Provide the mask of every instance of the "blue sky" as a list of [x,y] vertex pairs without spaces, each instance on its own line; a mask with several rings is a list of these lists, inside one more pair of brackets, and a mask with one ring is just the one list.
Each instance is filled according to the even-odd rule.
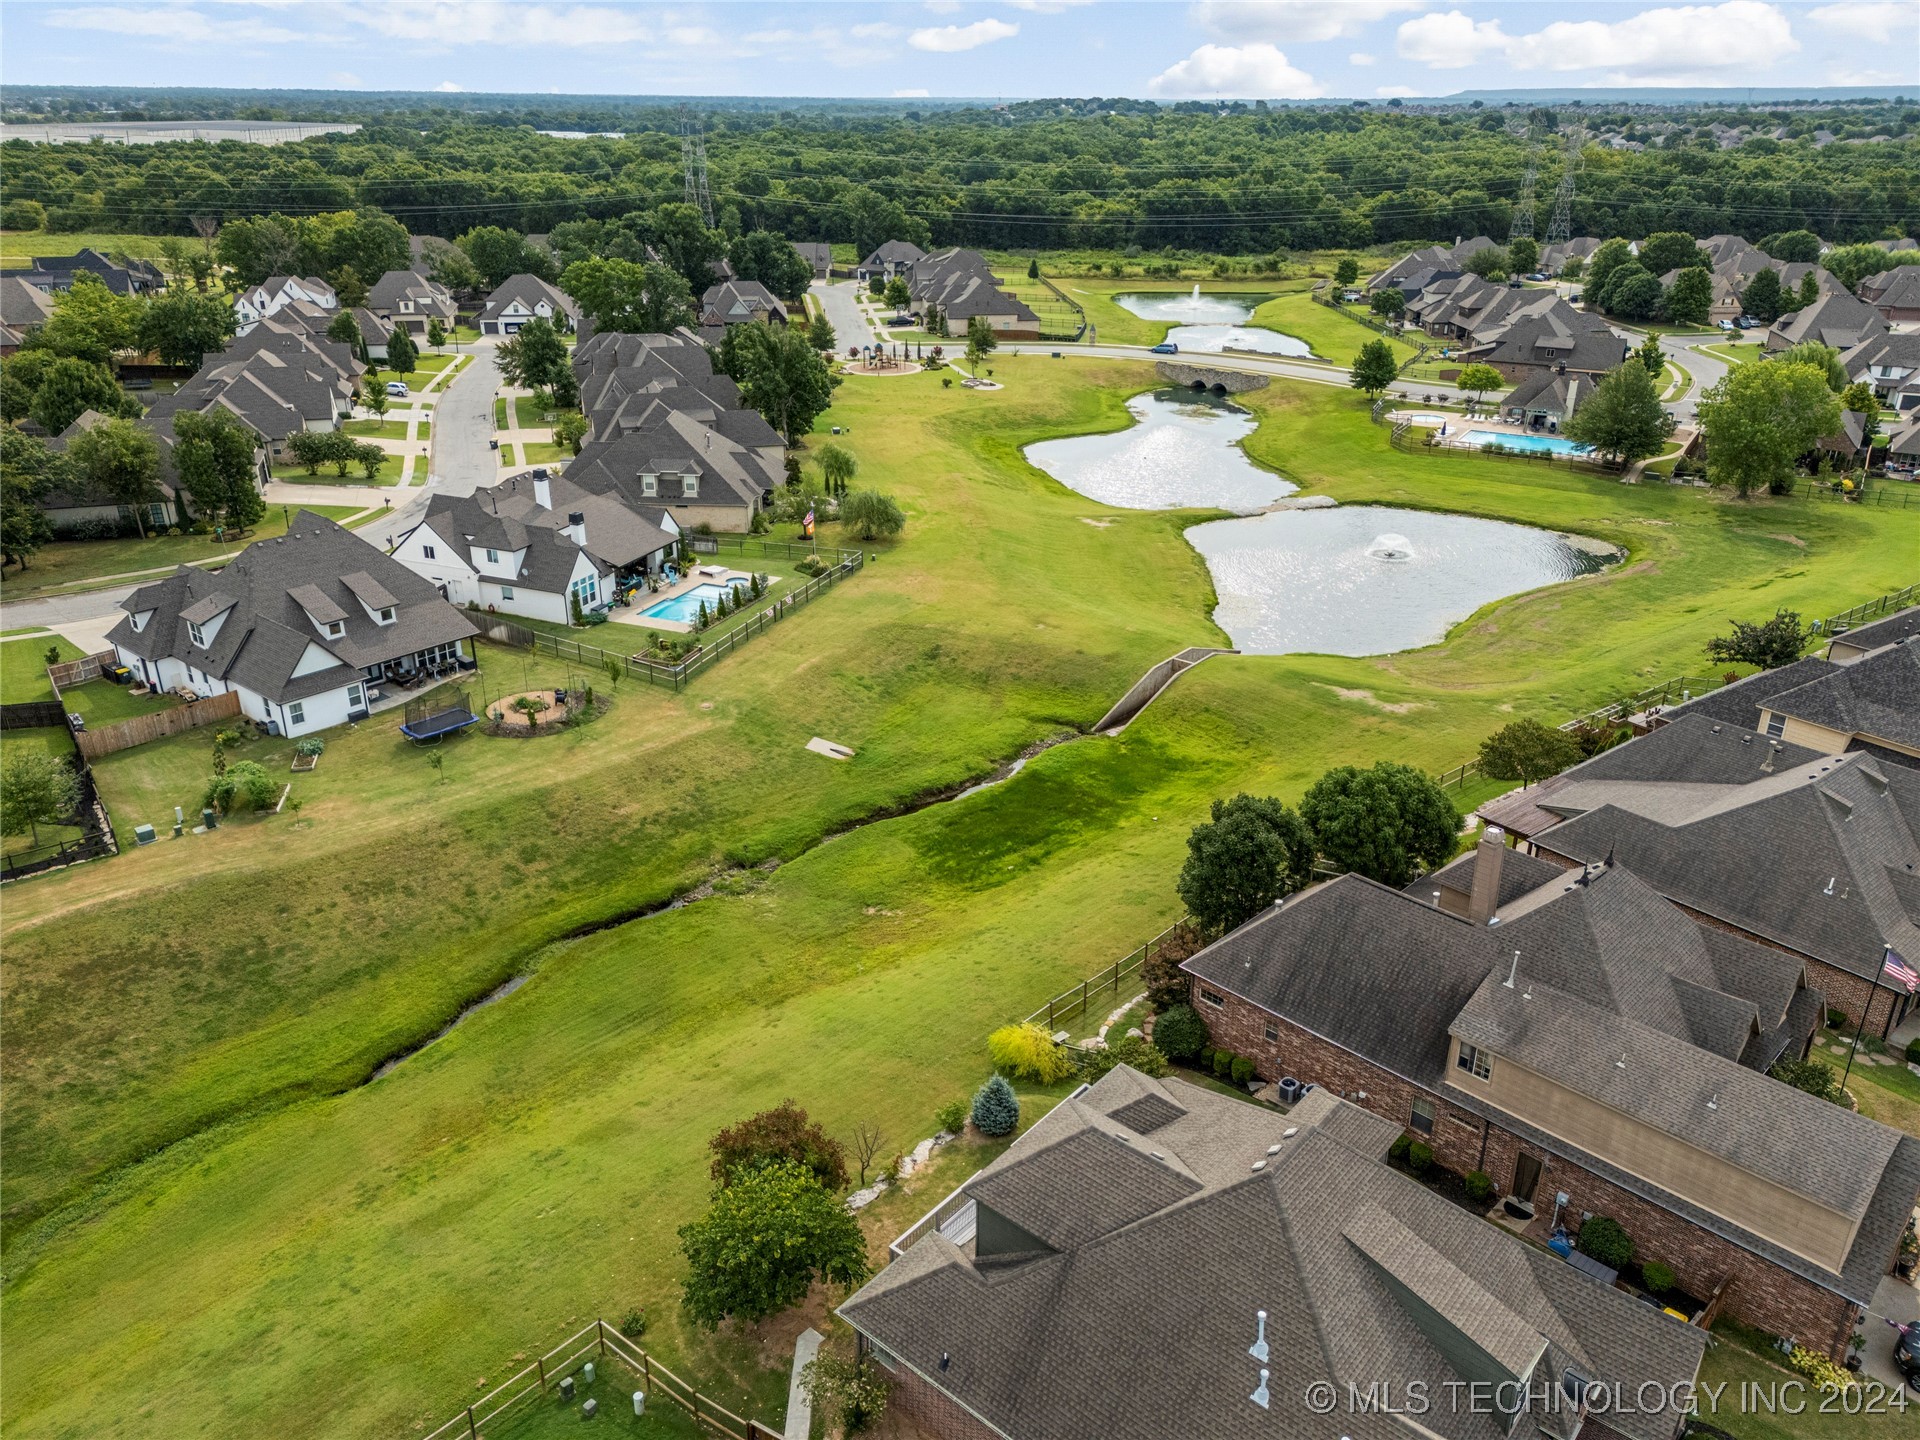
[[855,0],[724,0],[684,4],[480,0],[8,0],[0,14],[0,78],[10,84],[133,84],[650,94],[876,96],[1388,97],[1464,90],[1642,85],[1902,85],[1920,93],[1920,4],[1912,0],[1713,0],[1699,4],[1592,3],[1587,0],[1022,0],[905,0],[884,4]]

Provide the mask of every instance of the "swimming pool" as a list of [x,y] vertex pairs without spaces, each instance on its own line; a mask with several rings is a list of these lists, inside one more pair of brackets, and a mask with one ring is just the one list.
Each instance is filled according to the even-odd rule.
[[697,622],[700,605],[704,602],[711,616],[721,595],[731,588],[736,594],[748,584],[742,580],[725,585],[714,583],[701,584],[682,594],[659,602],[641,611],[642,615],[649,618],[691,624]]
[[1472,430],[1464,436],[1464,444],[1479,448],[1487,448],[1496,444],[1510,450],[1572,454],[1587,454],[1592,448],[1556,435],[1518,434]]

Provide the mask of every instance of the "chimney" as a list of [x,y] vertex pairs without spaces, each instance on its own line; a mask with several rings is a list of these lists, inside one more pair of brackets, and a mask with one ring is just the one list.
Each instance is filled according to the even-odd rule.
[[1505,831],[1497,826],[1486,826],[1477,847],[1468,906],[1468,918],[1472,924],[1485,925],[1492,920],[1498,907],[1502,866],[1505,852]]
[[574,543],[584,549],[586,542],[584,513],[576,511],[568,514],[568,523],[564,531]]
[[552,500],[550,479],[545,469],[536,469],[531,474],[534,495],[537,505],[544,510],[552,510]]

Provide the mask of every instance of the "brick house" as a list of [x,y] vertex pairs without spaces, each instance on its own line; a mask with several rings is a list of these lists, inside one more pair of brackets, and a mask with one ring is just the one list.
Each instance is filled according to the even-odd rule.
[[1636,1238],[1639,1256],[1669,1264],[1687,1292],[1752,1324],[1840,1358],[1880,1278],[1891,1270],[1920,1184],[1920,1141],[1793,1089],[1763,1073],[1780,1057],[1803,1057],[1824,1005],[1799,958],[1691,917],[1622,865],[1566,869],[1507,848],[1494,830],[1476,852],[1400,893],[1350,874],[1293,897],[1189,959],[1194,1002],[1218,1045],[1251,1058],[1263,1079],[1290,1077],[1323,1086],[1405,1128],[1455,1172],[1484,1171],[1538,1240],[1595,1214],[1614,1217]]
[[[838,1309],[893,1384],[892,1405],[939,1440],[1165,1440],[1174,1436],[1379,1437],[1419,1433],[1459,1440],[1491,1440],[1536,1431],[1557,1440],[1672,1440],[1686,1417],[1653,1404],[1602,1415],[1592,1396],[1690,1384],[1704,1352],[1705,1335],[1462,1210],[1383,1162],[1397,1125],[1321,1091],[1286,1113],[1121,1067],[1064,1100],[892,1247],[897,1258]],[[1400,1415],[1366,1410],[1369,1394],[1397,1401]],[[1333,1395],[1333,1413],[1314,1409],[1314,1392]]]

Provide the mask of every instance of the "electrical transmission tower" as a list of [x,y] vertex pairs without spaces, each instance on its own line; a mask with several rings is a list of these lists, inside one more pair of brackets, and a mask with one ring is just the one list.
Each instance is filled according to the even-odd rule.
[[709,229],[715,224],[709,185],[702,122],[683,106],[679,107],[685,184],[685,201],[699,212]]
[[1538,169],[1539,139],[1530,123],[1522,133],[1524,138],[1528,138],[1527,160],[1523,180],[1510,227],[1509,242],[1518,238],[1533,239],[1535,224],[1535,189]]
[[1556,196],[1554,212],[1548,227],[1546,241],[1547,245],[1564,244],[1571,239],[1571,206],[1575,196],[1576,174],[1579,166],[1584,137],[1583,127],[1576,124],[1569,130],[1562,172]]

